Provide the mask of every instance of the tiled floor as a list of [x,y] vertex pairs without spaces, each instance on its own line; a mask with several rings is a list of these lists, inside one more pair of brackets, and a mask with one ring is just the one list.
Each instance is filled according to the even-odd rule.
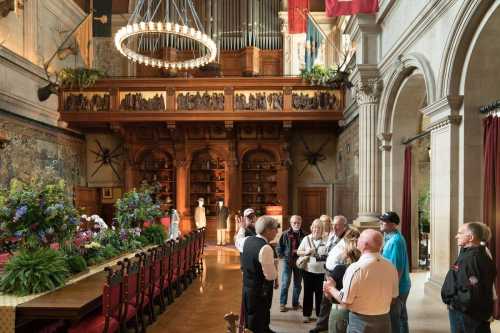
[[[206,268],[202,276],[198,277],[180,297],[148,328],[148,332],[159,333],[222,333],[226,331],[223,315],[229,312],[239,313],[241,297],[241,274],[239,268],[239,256],[235,248],[210,246],[206,251]],[[408,301],[410,333],[448,333],[449,329],[446,310],[440,301],[424,295],[423,288],[427,273],[412,274],[412,288]],[[278,333],[303,333],[312,328],[313,324],[302,324],[302,315],[300,311],[279,312],[278,292],[275,292],[271,317],[271,326]],[[495,324],[491,332],[500,333],[500,325]]]

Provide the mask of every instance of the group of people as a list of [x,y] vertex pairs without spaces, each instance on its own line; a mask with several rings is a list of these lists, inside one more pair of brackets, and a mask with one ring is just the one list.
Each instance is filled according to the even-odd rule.
[[[326,215],[314,220],[310,227],[311,233],[307,236],[302,227],[302,217],[294,214],[290,219],[290,228],[282,233],[274,249],[270,244],[277,236],[279,225],[273,217],[263,216],[256,220],[254,209],[248,208],[245,212],[235,239],[236,248],[240,251],[243,276],[243,292],[242,311],[245,327],[256,333],[271,333],[270,318],[273,290],[280,288],[280,311],[301,310],[304,322],[316,322],[310,333],[327,331],[331,333],[368,333],[409,332],[406,303],[410,290],[409,260],[406,241],[398,230],[399,216],[394,212],[386,212],[379,217],[380,230],[368,229],[361,232],[349,223],[344,216],[338,215],[332,219]],[[493,300],[496,296],[493,283],[496,276],[496,269],[486,245],[492,235],[488,227],[478,222],[470,222],[461,226],[456,238],[461,249],[459,257],[448,273],[442,288],[442,300],[448,305],[450,325],[453,333],[477,333],[490,332],[490,320],[493,309]],[[291,308],[287,307],[289,287],[293,279],[293,286]],[[303,303],[299,304],[303,285]],[[312,317],[314,307],[316,318]],[[279,273],[282,279],[278,284]]]

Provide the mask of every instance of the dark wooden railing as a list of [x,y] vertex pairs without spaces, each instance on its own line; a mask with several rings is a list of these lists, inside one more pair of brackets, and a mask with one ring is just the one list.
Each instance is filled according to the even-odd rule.
[[229,121],[257,121],[280,120],[286,121],[337,120],[341,119],[344,106],[344,91],[325,89],[310,86],[297,77],[260,77],[256,78],[232,77],[230,78],[152,78],[148,79],[136,78],[99,80],[92,88],[81,90],[61,90],[59,96],[59,110],[61,114],[61,120],[71,123],[126,122],[146,121],[151,122],[174,121],[212,121],[216,120]]

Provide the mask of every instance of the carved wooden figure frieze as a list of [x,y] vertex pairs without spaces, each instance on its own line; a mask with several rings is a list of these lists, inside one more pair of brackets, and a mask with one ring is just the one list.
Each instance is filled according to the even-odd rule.
[[283,110],[283,94],[275,92],[270,93],[262,92],[258,92],[254,93],[239,93],[235,94],[235,110],[257,110],[266,111],[268,110],[279,111]]
[[89,112],[104,111],[108,111],[110,108],[110,94],[99,95],[101,94],[95,94],[89,97],[81,93],[77,94],[70,93],[66,98],[64,104],[64,111],[84,111]]
[[332,110],[338,108],[338,102],[337,98],[334,93],[326,92],[316,92],[311,96],[307,93],[300,92],[302,93],[294,93],[292,96],[292,105],[294,109],[303,110]]
[[193,93],[191,92],[179,93],[176,98],[177,102],[177,110],[183,111],[190,110],[209,110],[224,111],[224,92],[214,92],[210,93],[206,91],[203,94],[199,92]]
[[128,111],[144,111],[165,110],[165,103],[164,96],[157,93],[152,97],[147,98],[142,95],[142,93],[128,93],[123,98],[120,103],[120,109]]

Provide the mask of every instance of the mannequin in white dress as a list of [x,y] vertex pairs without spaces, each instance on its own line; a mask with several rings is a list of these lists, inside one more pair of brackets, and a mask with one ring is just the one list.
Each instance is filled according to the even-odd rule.
[[197,228],[199,229],[205,227],[207,223],[206,219],[204,203],[204,199],[200,198],[196,201],[198,201],[198,207],[195,208],[195,223]]

